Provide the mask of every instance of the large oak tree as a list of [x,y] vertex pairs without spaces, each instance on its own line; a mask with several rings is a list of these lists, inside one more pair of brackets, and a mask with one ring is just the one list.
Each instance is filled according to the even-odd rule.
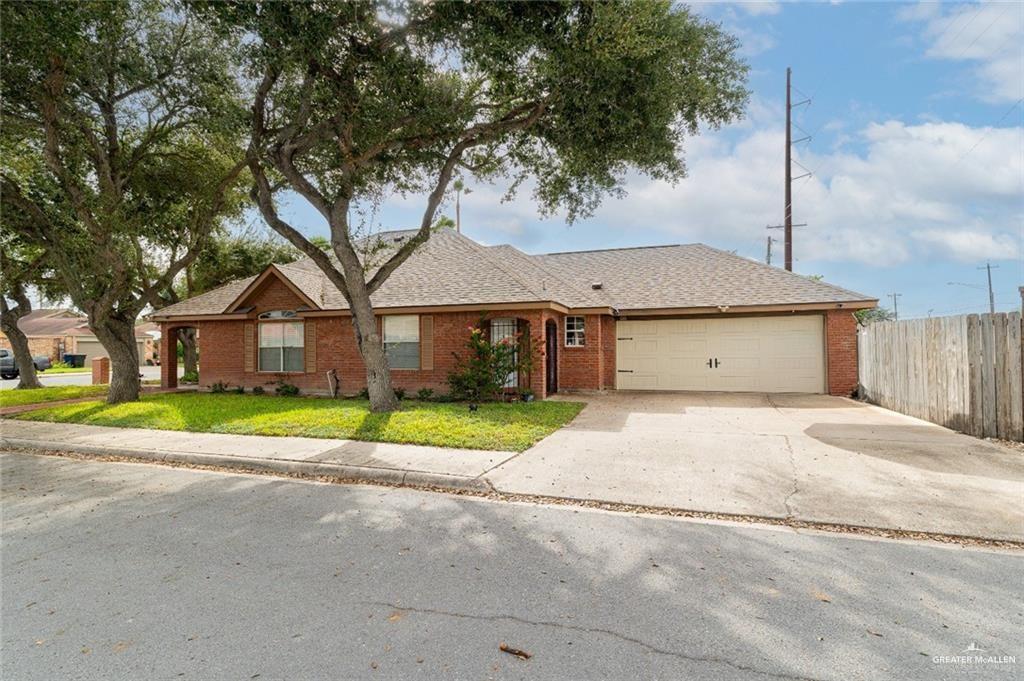
[[[143,308],[159,305],[161,292],[193,261],[214,227],[239,205],[238,186],[245,168],[243,139],[238,133],[243,111],[239,109],[231,52],[211,30],[172,4],[150,0],[108,0],[60,3],[27,1],[0,4],[4,29],[2,48],[2,201],[35,219],[21,221],[20,237],[46,251],[49,265],[67,296],[87,315],[90,328],[107,350],[113,368],[108,402],[137,399],[140,389],[135,323]],[[25,170],[35,162],[44,168],[44,182]]]
[[[317,263],[350,304],[356,341],[365,363],[372,409],[392,410],[396,403],[370,297],[407,258],[426,241],[454,176],[507,174],[515,187],[527,179],[542,212],[564,211],[570,221],[593,210],[604,195],[621,191],[623,174],[630,168],[655,178],[675,179],[685,175],[680,146],[703,125],[717,127],[740,116],[746,100],[745,66],[737,56],[737,41],[716,25],[667,0],[638,0],[634,2],[387,2],[322,0],[314,2],[216,2],[191,5],[234,36],[252,84],[249,165],[255,181],[253,194],[267,223]],[[348,217],[352,206],[394,192],[425,197],[417,233],[378,262],[367,263]],[[333,257],[317,248],[278,212],[274,191],[283,186],[310,203],[329,224]]]

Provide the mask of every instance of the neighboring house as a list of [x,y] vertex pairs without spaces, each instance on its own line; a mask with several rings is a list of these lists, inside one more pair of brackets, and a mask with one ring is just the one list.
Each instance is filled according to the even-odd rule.
[[[528,334],[537,350],[533,370],[517,380],[541,397],[562,390],[702,390],[829,393],[848,396],[857,386],[856,310],[876,306],[876,299],[700,244],[528,255],[508,245],[487,247],[451,230],[441,230],[397,269],[372,297],[396,388],[445,390],[457,353],[463,353],[469,330],[486,312],[492,341],[516,333]],[[346,301],[311,260],[269,266],[265,271],[155,312],[164,337],[182,325],[198,328],[202,386],[218,382],[249,387],[285,381],[310,392],[328,392],[327,371],[336,370],[343,393],[355,393],[365,386],[365,370],[357,349]],[[163,384],[169,388],[176,383],[174,343],[164,343],[161,351]],[[378,237],[386,248],[394,248],[413,232],[387,232]]]
[[[62,360],[65,354],[85,354],[87,363],[94,357],[107,355],[103,346],[88,327],[87,318],[73,311],[64,309],[41,309],[33,311],[18,321],[18,326],[27,337],[31,354],[48,356],[53,362]],[[157,355],[154,333],[159,334],[154,324],[150,324],[148,329],[141,324],[136,330],[136,337],[139,344],[140,361],[142,365],[155,363]],[[10,349],[10,344],[6,336],[0,333],[0,348]]]

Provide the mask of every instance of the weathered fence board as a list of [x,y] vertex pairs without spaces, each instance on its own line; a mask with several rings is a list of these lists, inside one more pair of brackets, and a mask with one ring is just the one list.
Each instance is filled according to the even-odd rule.
[[876,323],[859,331],[859,368],[862,397],[888,408],[981,437],[995,437],[1024,441],[1024,332],[1021,313],[1013,312]]

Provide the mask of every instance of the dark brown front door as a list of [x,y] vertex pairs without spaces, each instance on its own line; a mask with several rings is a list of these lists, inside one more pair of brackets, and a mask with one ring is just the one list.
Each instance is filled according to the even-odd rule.
[[549,320],[546,324],[546,394],[552,394],[558,391],[557,376],[558,331],[556,322]]

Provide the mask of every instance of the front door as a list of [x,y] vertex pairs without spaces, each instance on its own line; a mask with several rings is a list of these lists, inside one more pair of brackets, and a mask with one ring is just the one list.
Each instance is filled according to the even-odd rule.
[[549,320],[546,324],[546,390],[547,394],[551,394],[556,393],[558,388],[557,379],[558,328],[555,321]]

